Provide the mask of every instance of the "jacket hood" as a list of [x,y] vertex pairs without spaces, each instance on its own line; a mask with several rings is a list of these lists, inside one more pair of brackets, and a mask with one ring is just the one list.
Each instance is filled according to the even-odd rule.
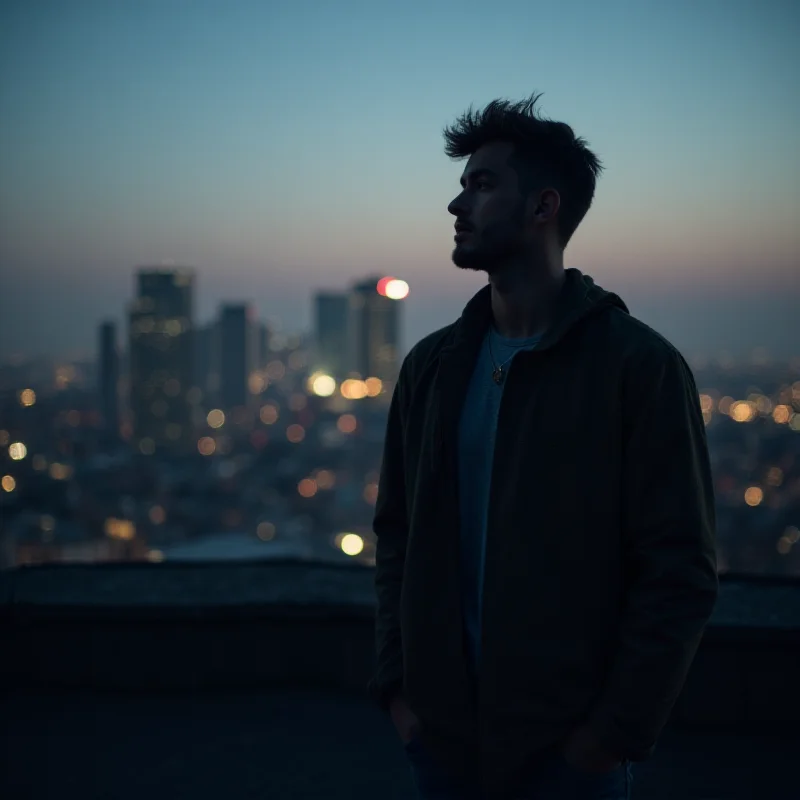
[[[547,349],[555,345],[572,329],[588,317],[615,307],[629,314],[626,304],[618,295],[607,291],[595,283],[591,277],[574,268],[570,268],[565,271],[564,283],[558,298],[552,321],[536,350]],[[481,340],[492,321],[491,302],[491,286],[487,285],[476,294],[466,305],[461,317],[456,324],[455,340]]]

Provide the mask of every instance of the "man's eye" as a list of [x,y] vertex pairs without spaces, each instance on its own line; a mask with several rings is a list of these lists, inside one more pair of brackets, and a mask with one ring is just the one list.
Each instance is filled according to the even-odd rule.
[[477,188],[482,190],[485,189],[490,188],[489,182],[485,181],[478,181],[477,186]]

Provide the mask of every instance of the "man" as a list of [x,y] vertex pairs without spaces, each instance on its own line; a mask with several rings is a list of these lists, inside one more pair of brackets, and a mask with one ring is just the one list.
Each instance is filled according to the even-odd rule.
[[536,95],[518,104],[494,100],[482,112],[468,111],[444,132],[450,158],[468,158],[459,194],[448,206],[456,227],[453,261],[459,268],[486,271],[489,283],[467,305],[459,321],[422,339],[405,359],[391,405],[376,512],[377,668],[370,691],[390,713],[405,747],[420,795],[427,800],[465,798],[629,798],[632,762],[647,759],[679,693],[717,596],[713,494],[703,419],[693,378],[682,356],[658,334],[629,315],[624,303],[575,269],[564,270],[563,251],[591,204],[601,163],[569,126],[540,117]]

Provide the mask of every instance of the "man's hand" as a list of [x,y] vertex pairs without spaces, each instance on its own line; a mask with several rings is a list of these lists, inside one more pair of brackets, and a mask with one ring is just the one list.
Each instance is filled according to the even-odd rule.
[[590,729],[586,726],[582,726],[573,731],[562,749],[562,755],[568,764],[577,770],[589,773],[602,774],[611,772],[620,766],[622,762],[618,757],[604,748]]
[[395,727],[401,740],[404,745],[408,744],[418,731],[419,727],[419,720],[410,708],[402,696],[398,695],[392,701],[389,708],[391,717]]

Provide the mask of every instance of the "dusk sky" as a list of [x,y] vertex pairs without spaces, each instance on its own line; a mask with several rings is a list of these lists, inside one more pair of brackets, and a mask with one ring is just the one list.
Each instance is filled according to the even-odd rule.
[[391,274],[409,281],[405,345],[454,319],[485,278],[452,266],[452,217],[446,212],[463,166],[444,156],[441,129],[467,108],[500,97],[518,99],[541,90],[544,114],[567,122],[595,148],[606,166],[593,207],[565,253],[565,259],[626,299],[632,311],[690,355],[765,346],[778,355],[799,355],[800,261],[800,56],[800,3],[795,0],[623,0],[363,1],[128,0],[4,0],[0,13],[0,356],[94,352],[96,326],[104,317],[123,321],[136,266],[172,262],[196,268],[198,320],[210,319],[220,301],[251,300],[262,316],[279,317],[290,332],[309,326],[313,290],[342,287],[366,274]]

